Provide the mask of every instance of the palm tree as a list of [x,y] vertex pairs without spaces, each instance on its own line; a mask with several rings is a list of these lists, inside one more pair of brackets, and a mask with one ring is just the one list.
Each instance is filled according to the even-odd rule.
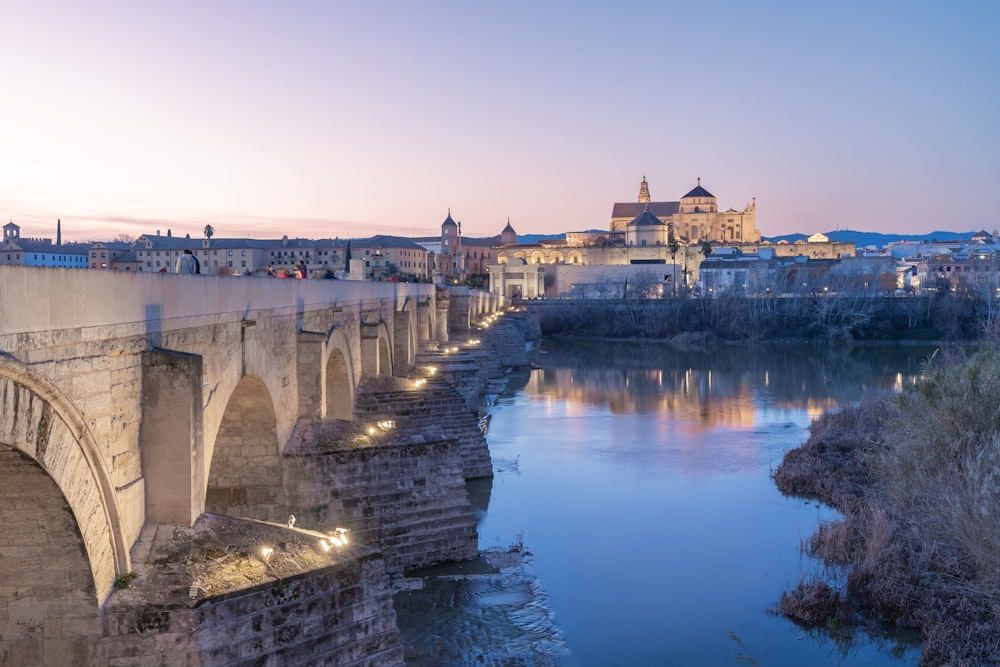
[[[676,255],[682,245],[676,236],[671,235],[668,240],[668,245],[671,255],[672,266],[676,265],[675,261]],[[671,279],[673,294],[676,298],[677,290],[676,280]],[[674,271],[673,267],[671,271]]]
[[712,248],[710,242],[706,240],[701,243],[701,252],[706,259],[712,254]]
[[674,236],[670,236],[667,245],[670,251],[672,261],[675,260],[676,255],[680,248],[681,244],[678,238]]
[[203,232],[206,238],[210,240],[212,236],[213,236],[215,232],[214,228],[211,224],[207,224],[204,228]]

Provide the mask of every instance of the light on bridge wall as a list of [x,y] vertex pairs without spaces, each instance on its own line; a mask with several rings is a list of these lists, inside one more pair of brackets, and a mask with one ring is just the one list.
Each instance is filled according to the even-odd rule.
[[347,537],[348,529],[339,527],[332,531],[331,531],[328,538],[320,540],[320,545],[324,552],[329,552],[334,546],[339,547],[346,546],[349,542]]

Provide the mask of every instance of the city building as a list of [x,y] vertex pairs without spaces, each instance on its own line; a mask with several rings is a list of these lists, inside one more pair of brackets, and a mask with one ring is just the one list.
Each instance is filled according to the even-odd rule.
[[418,280],[429,280],[431,276],[430,270],[432,253],[412,239],[388,235],[377,235],[369,238],[351,239],[351,251],[353,259],[363,259],[367,278],[382,279],[395,277]]
[[5,265],[74,268],[87,268],[89,263],[89,243],[61,243],[61,221],[57,221],[57,238],[54,244],[50,238],[21,238],[20,233],[20,226],[10,221],[3,228],[3,236],[0,245],[0,264]]

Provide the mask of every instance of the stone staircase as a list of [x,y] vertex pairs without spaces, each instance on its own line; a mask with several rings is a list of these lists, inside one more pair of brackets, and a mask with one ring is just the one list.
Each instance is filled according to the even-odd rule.
[[477,532],[466,489],[459,444],[454,440],[401,429],[397,419],[393,428],[319,420],[297,424],[284,465],[285,487],[299,525],[327,532],[339,526],[350,529],[350,540],[382,550],[388,572],[394,573],[447,561],[458,561],[474,557],[477,551]]
[[479,419],[477,415],[469,411],[465,400],[451,384],[435,376],[424,378],[424,383],[417,388],[415,379],[401,381],[411,387],[373,392],[359,391],[355,399],[355,423],[373,425],[376,429],[379,422],[392,422],[394,432],[405,434],[420,434],[428,440],[450,440],[457,443],[465,479],[492,477],[492,464],[486,439],[479,425]]

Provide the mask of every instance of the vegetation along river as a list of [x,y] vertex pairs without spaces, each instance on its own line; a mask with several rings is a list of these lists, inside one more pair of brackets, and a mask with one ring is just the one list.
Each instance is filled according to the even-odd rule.
[[395,595],[408,665],[552,665],[585,667],[754,664],[766,667],[813,665],[917,665],[920,647],[911,636],[876,631],[832,638],[826,631],[803,629],[774,612],[781,594],[824,565],[801,554],[800,543],[835,512],[811,500],[782,496],[769,477],[786,452],[804,442],[810,422],[825,410],[856,400],[872,388],[899,388],[914,381],[933,348],[924,346],[880,346],[831,349],[827,346],[739,346],[683,351],[661,344],[545,340],[522,387],[499,399],[491,409],[488,439],[496,473],[491,485],[472,489],[473,503],[480,505],[479,546],[490,556],[477,565],[414,574],[415,588]]

